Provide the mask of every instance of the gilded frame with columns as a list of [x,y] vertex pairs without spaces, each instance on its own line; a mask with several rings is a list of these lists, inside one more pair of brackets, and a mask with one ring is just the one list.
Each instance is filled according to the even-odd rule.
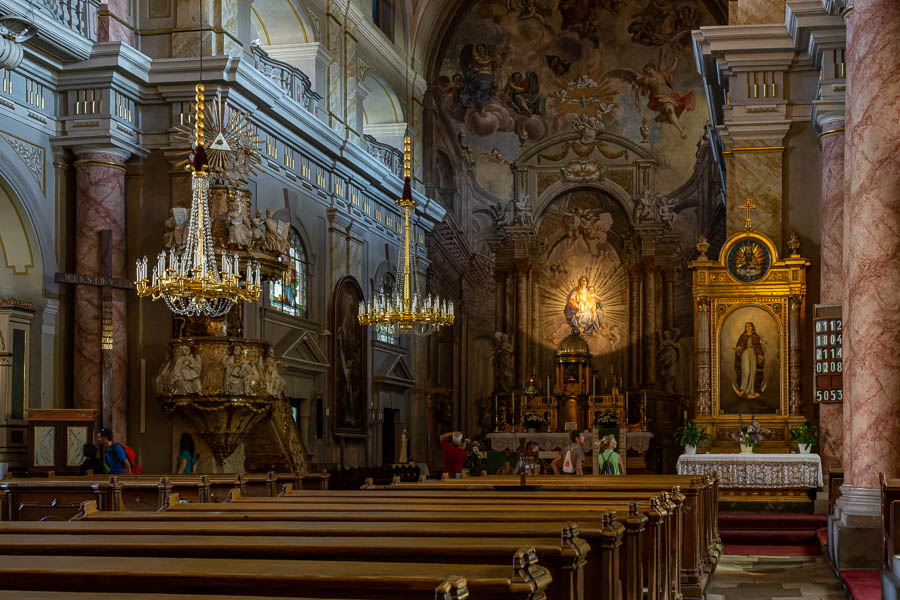
[[[697,246],[700,256],[690,264],[693,274],[692,290],[694,298],[696,388],[694,392],[694,420],[700,428],[711,434],[711,452],[738,452],[739,446],[729,435],[737,426],[740,418],[738,409],[723,410],[721,392],[726,369],[720,358],[720,335],[726,320],[744,310],[750,310],[771,320],[770,332],[777,330],[777,372],[768,383],[778,383],[779,395],[771,410],[755,416],[762,426],[773,431],[760,445],[759,452],[786,452],[790,449],[789,429],[807,421],[802,412],[800,393],[801,326],[805,301],[807,272],[810,262],[799,254],[799,237],[793,233],[789,244],[791,251],[787,257],[781,259],[772,239],[753,230],[749,217],[743,231],[731,235],[722,247],[717,260],[709,259],[706,254],[709,245],[703,237]],[[753,272],[735,269],[735,254],[751,248],[758,253]]]

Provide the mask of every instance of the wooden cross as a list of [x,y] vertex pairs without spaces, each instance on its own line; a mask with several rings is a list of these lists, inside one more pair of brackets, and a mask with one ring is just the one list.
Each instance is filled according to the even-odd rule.
[[111,386],[113,338],[112,319],[112,292],[113,288],[134,290],[134,283],[128,279],[116,278],[112,277],[112,258],[111,241],[112,233],[109,229],[100,231],[101,241],[100,255],[102,275],[88,275],[73,273],[56,273],[55,282],[74,285],[87,285],[101,288],[101,332],[100,337],[101,363],[101,392],[100,421],[103,428],[112,429]]
[[745,225],[744,229],[748,231],[752,229],[750,211],[757,208],[757,205],[753,204],[749,197],[748,197],[743,205],[739,206],[747,212]]

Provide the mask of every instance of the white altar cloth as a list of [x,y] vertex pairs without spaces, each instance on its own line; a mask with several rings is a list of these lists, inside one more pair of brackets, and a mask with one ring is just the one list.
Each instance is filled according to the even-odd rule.
[[677,474],[682,475],[710,475],[717,472],[720,479],[720,488],[817,488],[823,486],[823,477],[820,457],[816,454],[747,454],[710,454],[680,455],[677,464]]

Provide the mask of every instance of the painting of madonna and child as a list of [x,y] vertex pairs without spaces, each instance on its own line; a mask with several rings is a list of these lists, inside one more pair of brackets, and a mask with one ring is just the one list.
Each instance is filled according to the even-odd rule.
[[737,308],[728,314],[720,324],[718,331],[719,385],[719,404],[720,414],[775,414],[781,407],[782,332],[780,324],[773,315],[763,308],[745,305]]

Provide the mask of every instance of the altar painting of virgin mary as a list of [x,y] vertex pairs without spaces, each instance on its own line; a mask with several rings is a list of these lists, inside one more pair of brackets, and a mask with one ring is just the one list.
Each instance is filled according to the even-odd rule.
[[731,312],[721,323],[719,330],[719,403],[720,413],[731,414],[775,414],[781,405],[781,329],[777,320],[764,309],[754,306],[742,306]]
[[567,322],[572,328],[576,328],[584,335],[592,335],[600,333],[604,321],[603,316],[603,305],[593,286],[589,285],[587,277],[580,276],[577,287],[573,288],[568,295],[564,312]]

